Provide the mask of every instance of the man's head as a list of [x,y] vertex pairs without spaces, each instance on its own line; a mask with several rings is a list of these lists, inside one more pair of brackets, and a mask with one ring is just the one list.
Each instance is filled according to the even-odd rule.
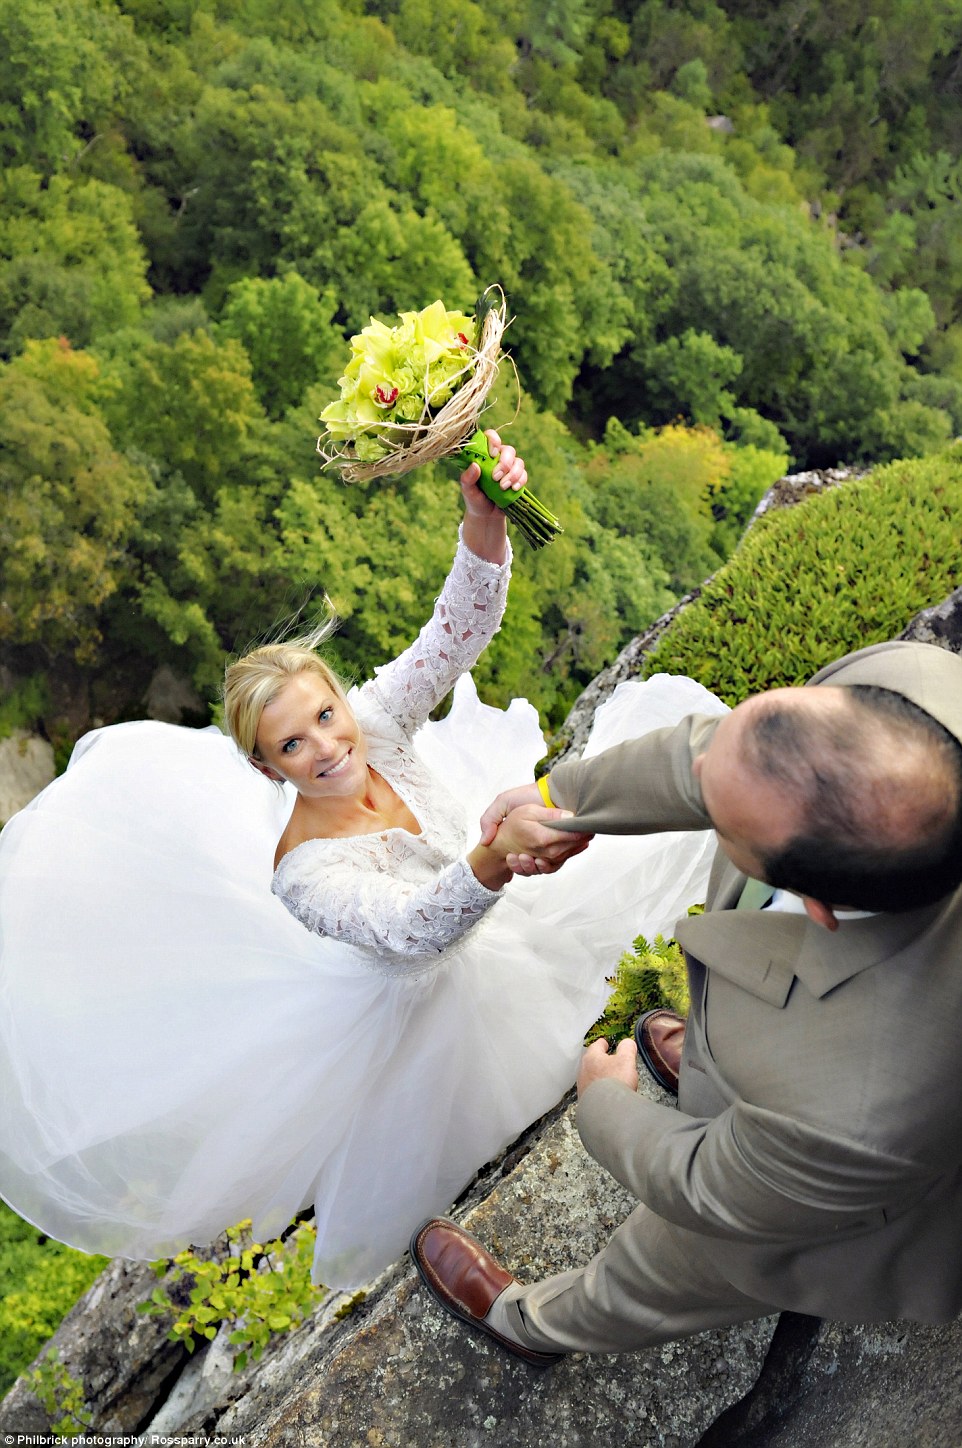
[[900,912],[933,902],[962,884],[962,745],[925,712],[895,692],[870,686],[825,687],[777,690],[748,700],[725,717],[695,768],[722,848],[741,870],[823,905]]

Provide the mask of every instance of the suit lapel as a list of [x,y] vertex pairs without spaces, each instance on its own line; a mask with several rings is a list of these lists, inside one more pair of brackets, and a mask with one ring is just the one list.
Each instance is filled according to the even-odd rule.
[[784,1007],[796,973],[796,964],[807,919],[799,916],[775,916],[768,912],[738,912],[730,908],[687,919],[676,926],[676,937],[684,949],[710,970],[717,972],[751,994],[778,1008]]
[[[812,996],[820,998],[861,972],[897,954],[926,931],[940,908],[936,906],[899,915],[887,914],[842,922],[837,932],[829,932],[803,915],[770,910],[754,911],[715,908],[711,913],[679,922],[675,933],[683,948],[711,970],[715,970],[741,988],[779,1008],[784,1007],[794,979],[798,978]],[[732,882],[725,878],[719,898],[734,900],[745,877],[731,867]]]

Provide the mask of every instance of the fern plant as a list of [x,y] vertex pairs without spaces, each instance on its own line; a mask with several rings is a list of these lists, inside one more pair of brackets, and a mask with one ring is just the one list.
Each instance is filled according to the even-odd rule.
[[[637,1016],[650,1009],[666,1007],[686,1016],[689,1004],[686,969],[683,953],[677,943],[658,934],[652,944],[643,936],[637,936],[631,950],[623,954],[613,976],[608,978],[613,990],[602,1015],[585,1036],[585,1045],[602,1037],[614,1042],[631,1035]],[[702,907],[694,907],[688,913],[698,913]]]

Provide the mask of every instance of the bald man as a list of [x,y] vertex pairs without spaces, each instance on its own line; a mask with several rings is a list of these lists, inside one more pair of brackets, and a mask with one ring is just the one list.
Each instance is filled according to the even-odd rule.
[[[688,963],[691,1011],[660,1038],[669,1068],[677,1064],[678,1108],[665,1107],[638,1094],[635,1046],[626,1041],[610,1056],[601,1042],[586,1050],[579,1076],[578,1126],[586,1149],[637,1197],[640,1204],[587,1266],[523,1287],[468,1234],[440,1218],[421,1225],[411,1250],[424,1281],[448,1310],[539,1367],[571,1351],[628,1351],[787,1308],[843,1321],[948,1320],[962,1311],[962,819],[962,659],[932,646],[896,642],[861,651],[823,670],[803,689],[779,690],[748,700],[720,721],[697,716],[588,760],[561,764],[548,778],[551,801],[575,812],[567,827],[581,832],[638,833],[715,826],[719,845],[703,916],[680,921],[675,929]],[[508,807],[536,798],[525,785],[494,802],[490,828]],[[518,873],[538,872],[539,860],[517,857]],[[768,908],[744,908],[754,888]]]

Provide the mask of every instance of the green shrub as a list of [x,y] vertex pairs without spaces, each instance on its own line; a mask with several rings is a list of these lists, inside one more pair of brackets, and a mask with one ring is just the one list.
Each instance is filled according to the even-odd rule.
[[87,1255],[46,1238],[35,1227],[18,1217],[11,1209],[0,1203],[0,1394],[5,1393],[19,1374],[30,1364],[66,1314],[107,1264],[108,1258]]
[[45,676],[39,673],[30,676],[9,690],[0,700],[0,739],[6,738],[17,729],[34,730],[44,714],[49,704],[49,690]]
[[645,676],[661,671],[694,677],[732,706],[758,691],[805,682],[815,671],[846,653],[897,636],[917,611],[938,603],[962,583],[962,444],[936,455],[889,465],[862,479],[822,493],[794,507],[765,516],[749,531],[736,553],[672,625],[646,662]]
[[83,1435],[92,1425],[92,1415],[87,1407],[83,1383],[72,1375],[52,1347],[39,1365],[27,1375],[27,1383],[47,1415],[53,1438],[58,1441],[70,1440],[78,1434]]
[[[234,1350],[233,1370],[241,1371],[251,1359],[258,1360],[273,1335],[295,1329],[328,1292],[326,1288],[312,1284],[311,1269],[317,1230],[311,1221],[300,1221],[284,1236],[262,1244],[253,1241],[249,1219],[229,1229],[226,1234],[232,1250],[225,1260],[202,1257],[189,1248],[175,1256],[172,1263],[163,1259],[153,1265],[158,1275],[167,1277],[166,1285],[155,1287],[149,1300],[138,1305],[137,1311],[153,1316],[169,1314],[174,1318],[167,1337],[193,1352],[198,1340],[213,1340],[223,1322],[235,1325],[229,1339]],[[180,1305],[176,1305],[169,1289],[182,1282],[186,1285],[175,1295]],[[185,1288],[189,1297],[186,1307],[182,1305]]]

